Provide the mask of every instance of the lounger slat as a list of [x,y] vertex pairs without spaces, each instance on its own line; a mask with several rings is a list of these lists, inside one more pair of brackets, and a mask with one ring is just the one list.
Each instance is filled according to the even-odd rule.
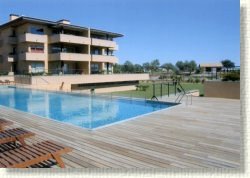
[[11,165],[17,164],[16,163],[16,162],[6,155],[5,156],[2,152],[0,155],[1,158],[5,160]]
[[37,164],[46,160],[50,159],[51,156],[48,154],[46,155],[44,155],[34,159],[29,159],[31,160],[24,161],[20,163],[14,164],[16,165],[11,165],[10,168],[25,168],[35,164]]
[[53,143],[49,141],[46,141],[45,143],[53,147],[59,149],[61,149],[66,148],[61,145],[57,143]]
[[0,131],[0,144],[8,143],[9,142],[13,142],[21,140],[25,140],[24,139],[35,135],[35,134],[31,132],[24,129],[18,128],[14,129],[11,129],[3,131]]
[[[4,151],[4,150],[7,151],[5,150],[10,150],[15,148],[17,148],[12,145],[6,144],[1,144],[0,149]],[[1,152],[2,152],[2,151],[1,150]]]
[[41,153],[42,154],[46,154],[50,153],[50,152],[46,150],[42,147],[38,146],[40,145],[35,144],[34,146],[33,144],[31,148]]
[[[15,152],[17,152],[21,154],[27,158],[28,159],[32,159],[38,157],[31,154],[29,153],[31,152],[28,152],[24,149],[22,147],[19,149],[15,149]],[[13,149],[12,151],[14,151]]]
[[44,148],[51,152],[57,151],[61,149],[55,148],[47,144],[46,143],[45,141],[43,144],[40,144],[38,145]]
[[52,150],[48,148],[47,148],[43,145],[38,144],[35,146],[42,150],[48,152],[46,153],[51,153],[55,151],[53,150]]
[[5,160],[6,159],[0,158],[0,163],[4,165],[6,167],[10,166],[10,163]]
[[3,167],[9,167],[20,168],[29,167],[35,164],[38,164],[44,161],[47,161],[51,159],[57,159],[54,161],[58,161],[57,164],[58,164],[62,167],[64,167],[64,165],[60,157],[61,154],[58,154],[58,152],[67,153],[71,148],[61,146],[63,145],[54,144],[53,146],[53,142],[45,142],[47,141],[39,143],[33,145],[29,145],[4,152],[4,155],[0,153],[0,166]]
[[12,160],[14,160],[12,161],[16,163],[14,164],[19,163],[23,161],[18,157],[14,155],[9,152],[5,152],[2,154],[4,154]]
[[41,156],[47,153],[43,153],[36,150],[32,147],[32,145],[24,148],[26,149],[26,150],[31,152],[36,155]]
[[1,163],[1,159],[0,161],[0,167],[5,167],[5,165]]
[[58,155],[63,154],[66,152],[67,154],[67,152],[71,152],[72,150],[72,148],[68,147],[64,147],[61,145],[55,144],[48,142],[46,142],[46,144],[50,143],[52,145],[50,146],[57,147],[57,149],[56,154],[60,154]]
[[18,157],[24,161],[28,160],[28,158],[24,156],[24,155],[19,153],[19,152],[11,150],[10,149],[10,153]]

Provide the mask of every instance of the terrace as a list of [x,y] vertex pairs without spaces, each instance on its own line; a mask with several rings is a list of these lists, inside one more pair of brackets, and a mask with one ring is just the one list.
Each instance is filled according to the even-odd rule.
[[35,137],[26,141],[32,143],[44,140],[54,140],[74,148],[72,153],[62,156],[67,168],[240,168],[241,136],[240,100],[199,97],[193,97],[193,104],[188,106],[181,104],[171,108],[153,113],[139,118],[91,131],[52,120],[43,118],[37,116],[0,106],[0,117],[14,121],[14,126],[19,126],[36,133]]

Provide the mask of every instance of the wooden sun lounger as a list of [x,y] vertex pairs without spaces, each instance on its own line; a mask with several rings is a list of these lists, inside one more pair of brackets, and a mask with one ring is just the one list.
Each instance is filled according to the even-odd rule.
[[4,127],[7,126],[11,125],[14,123],[10,121],[2,118],[0,118],[0,131],[4,130]]
[[22,128],[13,128],[15,129],[10,129],[2,131],[0,131],[0,144],[2,144],[6,143],[19,141],[21,144],[21,145],[25,146],[26,144],[24,140],[24,139],[35,135],[35,134]]
[[34,145],[29,145],[0,153],[0,167],[5,168],[24,168],[52,159],[54,159],[61,168],[65,168],[65,166],[60,156],[73,150],[69,147],[65,147],[53,141],[42,141],[44,142],[33,144]]

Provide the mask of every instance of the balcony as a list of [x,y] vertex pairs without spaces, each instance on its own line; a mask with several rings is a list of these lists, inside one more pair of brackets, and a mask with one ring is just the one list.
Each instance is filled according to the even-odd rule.
[[85,37],[81,36],[77,36],[64,34],[58,34],[50,36],[50,43],[55,43],[62,42],[66,43],[81,44],[89,45],[90,43],[90,38]]
[[34,61],[43,61],[47,58],[45,53],[29,52],[25,52],[27,53],[20,53],[18,57],[19,57],[19,60]]
[[54,53],[50,54],[49,60],[52,61],[90,61],[91,58],[89,54],[73,53],[67,53],[62,52],[58,53]]
[[27,33],[26,33],[22,35],[21,34],[19,38],[19,42],[32,42],[43,43],[47,43],[47,35],[42,35]]
[[112,48],[114,50],[118,50],[118,44],[117,46],[116,42],[107,40],[100,39],[92,38],[92,45],[94,46],[98,46]]
[[95,62],[102,62],[117,63],[118,62],[118,58],[114,56],[102,55],[92,55],[92,61]]
[[7,61],[10,62],[14,62],[16,58],[16,55],[8,55],[7,57]]

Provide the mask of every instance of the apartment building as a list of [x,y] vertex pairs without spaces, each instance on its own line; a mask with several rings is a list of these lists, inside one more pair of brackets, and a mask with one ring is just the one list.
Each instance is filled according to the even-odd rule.
[[113,39],[124,36],[120,34],[96,29],[73,25],[67,20],[51,21],[29,17],[14,15],[16,14],[11,14],[8,22],[0,26],[0,71],[7,73],[10,75],[16,74],[29,73],[68,74],[105,74],[112,73],[114,64],[118,62],[117,58],[114,54],[117,49],[118,51],[118,45]]

